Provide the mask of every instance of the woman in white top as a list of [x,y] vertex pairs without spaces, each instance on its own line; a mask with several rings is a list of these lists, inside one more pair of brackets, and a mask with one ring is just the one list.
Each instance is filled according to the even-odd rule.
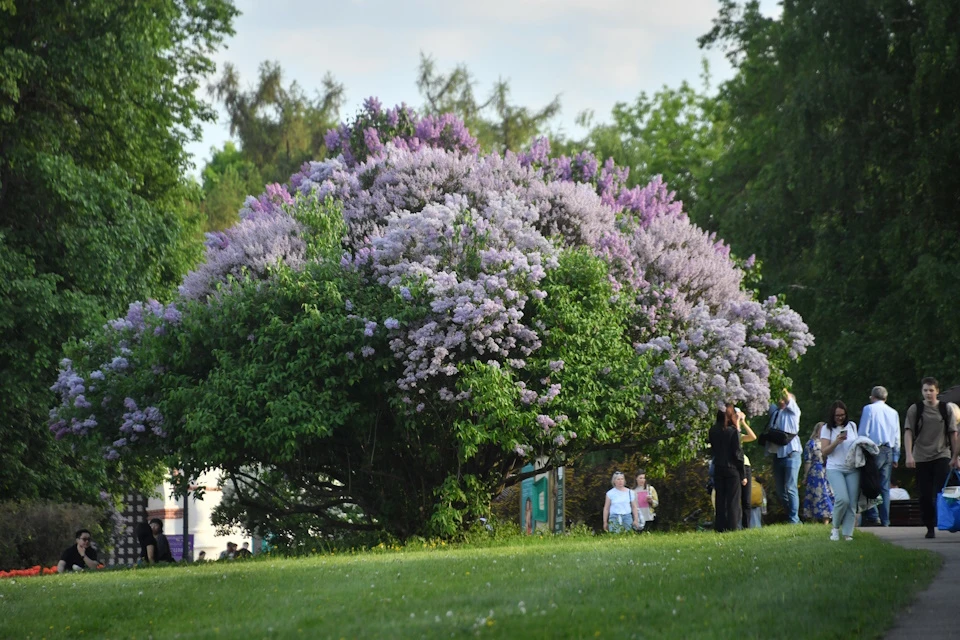
[[846,465],[847,454],[858,436],[857,425],[848,419],[846,405],[838,400],[832,406],[829,420],[821,430],[821,447],[822,455],[826,456],[826,476],[835,497],[833,516],[833,527],[830,540],[839,540],[841,533],[847,541],[852,540],[860,485],[860,470]]
[[613,533],[621,533],[630,531],[631,526],[636,529],[641,529],[636,500],[632,491],[625,486],[625,478],[623,472],[615,471],[612,476],[611,481],[613,488],[607,492],[603,511],[604,530]]

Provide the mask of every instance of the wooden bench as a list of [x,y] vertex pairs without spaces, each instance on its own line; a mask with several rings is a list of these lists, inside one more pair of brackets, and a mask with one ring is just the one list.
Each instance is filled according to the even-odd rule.
[[919,527],[923,526],[920,507],[919,500],[915,499],[909,500],[890,501],[890,526],[911,527]]

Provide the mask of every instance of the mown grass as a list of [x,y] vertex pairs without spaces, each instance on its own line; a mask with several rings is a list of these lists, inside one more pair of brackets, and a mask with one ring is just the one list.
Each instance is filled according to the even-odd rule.
[[868,638],[881,636],[915,592],[926,587],[942,564],[939,555],[902,549],[861,533],[854,542],[828,542],[828,527],[808,524],[802,527],[779,526],[724,535],[710,533],[517,539],[491,545],[378,552],[95,573],[0,581],[0,637],[5,638],[237,638],[292,637],[317,638],[437,638],[441,637],[608,638]]

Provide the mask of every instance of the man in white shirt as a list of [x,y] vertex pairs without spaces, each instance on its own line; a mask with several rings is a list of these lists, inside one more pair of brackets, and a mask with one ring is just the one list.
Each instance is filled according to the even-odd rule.
[[874,386],[871,392],[870,401],[862,410],[858,434],[868,438],[878,445],[880,450],[876,458],[876,464],[881,476],[881,493],[882,503],[870,509],[863,514],[863,522],[878,522],[883,526],[889,526],[890,492],[890,480],[893,468],[897,467],[900,454],[900,418],[898,412],[886,403],[888,393],[884,386]]

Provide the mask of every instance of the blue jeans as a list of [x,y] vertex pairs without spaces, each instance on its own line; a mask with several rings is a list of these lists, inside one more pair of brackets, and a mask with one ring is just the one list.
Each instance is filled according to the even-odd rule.
[[799,525],[800,521],[798,513],[799,509],[798,476],[801,465],[801,455],[800,451],[795,451],[782,458],[774,458],[773,467],[777,492],[790,523]]
[[882,503],[863,512],[862,516],[863,522],[875,522],[879,521],[882,526],[889,526],[890,522],[889,516],[890,500],[890,485],[893,466],[893,450],[888,446],[881,446],[878,454],[876,457],[876,463],[880,473],[881,487],[881,492],[879,497],[882,498]]
[[827,469],[826,474],[835,498],[833,517],[833,529],[840,529],[843,536],[852,536],[855,523],[857,505],[860,491],[860,469]]
[[609,514],[608,521],[608,531],[615,534],[628,532],[632,530],[633,521],[632,514]]

